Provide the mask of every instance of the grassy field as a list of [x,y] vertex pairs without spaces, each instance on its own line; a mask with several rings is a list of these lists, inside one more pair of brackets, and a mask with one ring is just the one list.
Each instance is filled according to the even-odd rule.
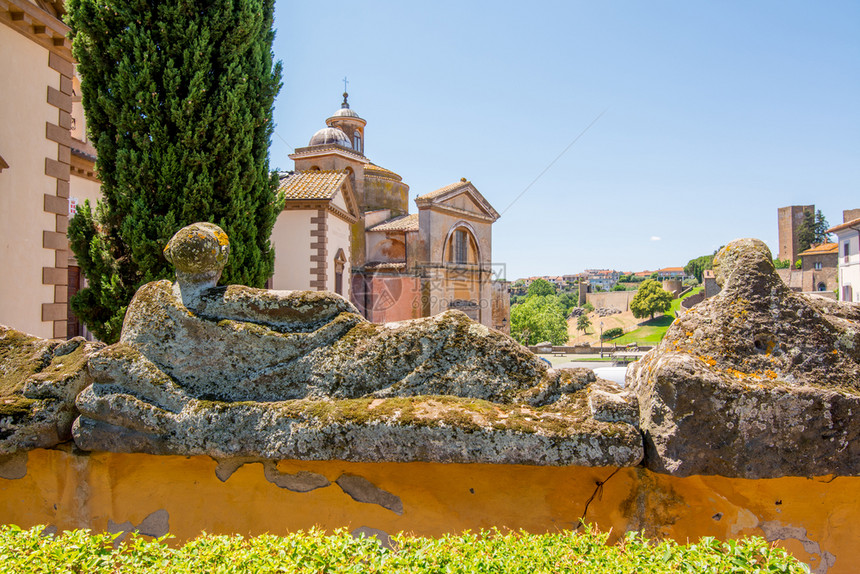
[[672,301],[672,305],[669,311],[663,315],[640,323],[640,327],[608,342],[610,343],[616,343],[620,345],[635,342],[645,344],[656,344],[660,342],[677,315],[682,300],[701,291],[702,287],[700,286],[694,289],[683,297]]

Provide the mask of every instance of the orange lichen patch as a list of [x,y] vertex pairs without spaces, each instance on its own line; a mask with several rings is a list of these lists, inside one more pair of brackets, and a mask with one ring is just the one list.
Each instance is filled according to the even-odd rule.
[[736,378],[741,379],[748,379],[754,376],[754,375],[736,369],[731,367],[727,367],[729,368],[724,369],[724,372]]
[[771,370],[767,370],[764,372],[764,376],[769,379],[773,380],[777,378],[778,378],[778,374],[775,372]]

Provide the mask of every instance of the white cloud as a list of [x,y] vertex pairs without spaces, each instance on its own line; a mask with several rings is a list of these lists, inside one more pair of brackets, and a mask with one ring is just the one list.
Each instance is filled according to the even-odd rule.
[[661,237],[657,236],[651,236],[650,240],[653,241],[660,241],[661,239]]

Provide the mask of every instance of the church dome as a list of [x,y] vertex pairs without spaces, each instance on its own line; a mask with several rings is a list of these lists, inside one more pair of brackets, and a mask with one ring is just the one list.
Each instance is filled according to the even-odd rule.
[[311,146],[331,144],[339,145],[345,147],[351,148],[352,145],[349,139],[343,131],[337,128],[327,127],[316,132],[312,137],[308,145]]
[[353,109],[347,108],[342,107],[335,112],[331,117],[351,117],[358,118],[359,116]]

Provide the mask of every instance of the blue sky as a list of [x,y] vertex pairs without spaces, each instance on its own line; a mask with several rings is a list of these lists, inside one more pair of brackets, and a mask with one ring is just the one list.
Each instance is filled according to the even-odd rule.
[[[577,272],[591,267],[638,270],[681,265],[738,237],[759,237],[776,250],[778,206],[815,203],[832,225],[842,222],[842,209],[860,207],[860,2],[624,2],[620,1],[558,2],[280,2],[276,4],[275,55],[284,65],[283,87],[275,107],[276,130],[269,159],[273,168],[290,169],[292,147],[302,147],[340,105],[344,76],[348,76],[351,107],[367,120],[365,152],[370,161],[399,173],[410,187],[411,198],[466,177],[503,215],[494,226],[493,260],[507,265],[508,278]],[[580,135],[579,139],[517,200],[518,196]]]

